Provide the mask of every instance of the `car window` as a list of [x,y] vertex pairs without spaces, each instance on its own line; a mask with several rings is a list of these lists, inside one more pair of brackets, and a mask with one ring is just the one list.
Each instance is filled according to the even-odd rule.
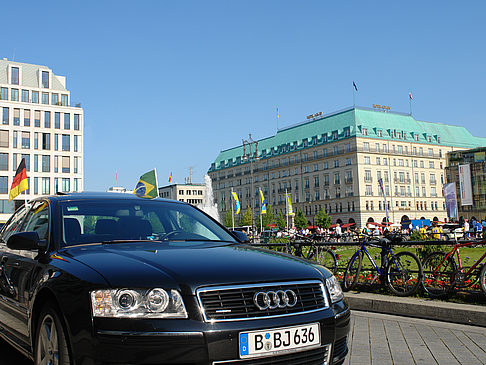
[[6,243],[8,239],[10,236],[18,231],[25,215],[26,211],[25,206],[22,206],[9,220],[3,230],[2,235],[3,242]]
[[167,240],[185,242],[199,242],[207,240],[214,241],[224,241],[235,242],[234,237],[210,218],[192,206],[175,202],[142,199],[138,200],[128,199],[121,199],[117,200],[85,200],[60,202],[62,218],[61,223],[62,227],[61,244],[65,246],[80,244],[122,240]]
[[33,231],[37,232],[41,240],[47,239],[48,230],[49,224],[49,207],[46,201],[38,201],[34,203],[31,209],[27,215],[24,223],[22,227],[22,231],[30,232]]

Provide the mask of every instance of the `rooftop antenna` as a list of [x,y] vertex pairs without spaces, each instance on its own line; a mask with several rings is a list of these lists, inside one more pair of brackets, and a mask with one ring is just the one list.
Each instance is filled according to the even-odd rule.
[[187,168],[189,169],[189,174],[188,183],[191,184],[192,184],[192,172],[195,166],[191,166]]

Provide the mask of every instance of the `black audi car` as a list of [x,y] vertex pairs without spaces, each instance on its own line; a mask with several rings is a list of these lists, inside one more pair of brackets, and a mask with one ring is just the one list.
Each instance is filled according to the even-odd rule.
[[109,193],[80,193],[40,198],[19,209],[0,231],[0,335],[37,364],[336,364],[343,362],[346,355],[350,313],[337,280],[327,269],[309,261],[254,247],[244,242],[244,234],[230,232],[209,216],[191,205],[171,200],[138,198],[134,195]]

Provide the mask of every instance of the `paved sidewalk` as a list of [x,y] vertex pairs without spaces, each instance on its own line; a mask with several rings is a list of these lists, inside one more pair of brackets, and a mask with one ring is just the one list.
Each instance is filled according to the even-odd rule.
[[344,294],[352,310],[356,310],[390,314],[412,317],[435,320],[486,327],[486,306],[480,305],[460,304],[443,301],[417,298],[392,296],[351,291]]
[[351,329],[348,344],[350,351],[344,364],[349,365],[385,365],[389,364],[396,365],[435,365],[465,365],[486,364],[486,329],[480,327],[396,316],[374,313],[363,312],[352,310]]

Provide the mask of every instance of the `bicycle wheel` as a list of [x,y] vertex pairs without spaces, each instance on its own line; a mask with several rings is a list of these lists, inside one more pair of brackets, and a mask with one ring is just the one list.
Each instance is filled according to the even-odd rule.
[[348,291],[352,289],[355,285],[358,279],[361,268],[362,262],[362,251],[356,251],[356,252],[349,261],[344,274],[343,279],[343,290]]
[[423,264],[423,269],[424,275],[422,283],[422,287],[426,293],[433,297],[439,297],[447,295],[453,288],[454,280],[456,269],[456,264],[454,260],[450,255],[445,261],[446,252],[433,252],[426,257]]
[[321,247],[317,248],[318,253],[316,257],[316,261],[328,269],[334,274],[336,273],[337,269],[337,259],[335,254],[331,249],[324,247]]
[[483,293],[486,293],[486,263],[482,268],[479,276],[480,286]]
[[422,279],[422,266],[418,258],[413,253],[409,252],[403,251],[389,258],[386,281],[388,286],[393,293],[398,296],[409,296],[415,293],[419,287]]

